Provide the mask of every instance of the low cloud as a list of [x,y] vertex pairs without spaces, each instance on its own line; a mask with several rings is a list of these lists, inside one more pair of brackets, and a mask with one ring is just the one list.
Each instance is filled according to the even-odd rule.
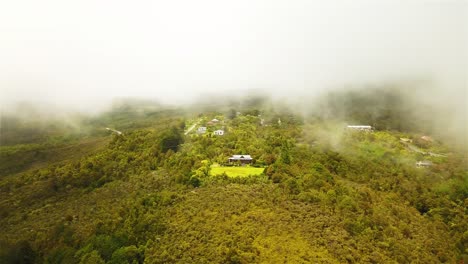
[[289,102],[297,108],[308,110],[313,99],[328,91],[383,86],[392,83],[407,90],[413,99],[437,107],[440,111],[432,114],[435,121],[450,119],[450,125],[441,126],[452,131],[466,131],[468,51],[468,26],[466,22],[468,3],[464,1],[357,1],[348,2],[328,1],[239,1],[231,2],[207,1],[120,1],[104,2],[87,0],[74,3],[50,0],[40,1],[6,1],[0,5],[0,101],[4,111],[22,100],[91,112],[106,110],[116,98],[133,97],[180,105],[191,103],[204,97],[214,101],[219,97],[229,97],[259,93],[283,102]]

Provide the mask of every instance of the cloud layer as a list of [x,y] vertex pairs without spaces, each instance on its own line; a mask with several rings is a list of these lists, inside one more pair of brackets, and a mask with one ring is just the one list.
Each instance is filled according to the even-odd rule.
[[440,90],[441,98],[460,104],[466,102],[468,58],[468,1],[344,1],[339,3],[332,1],[173,1],[23,1],[5,1],[0,4],[0,102],[4,105],[23,100],[45,102],[82,108],[99,108],[113,98],[127,96],[153,98],[176,102],[187,102],[203,93],[263,89],[275,96],[304,97],[332,87],[415,79],[431,80]]

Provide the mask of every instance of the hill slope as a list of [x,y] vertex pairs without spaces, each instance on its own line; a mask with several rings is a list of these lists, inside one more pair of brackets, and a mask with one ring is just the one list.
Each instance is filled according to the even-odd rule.
[[[114,128],[123,130],[124,134],[92,139],[80,138],[77,142],[53,147],[43,145],[45,153],[42,160],[31,159],[37,149],[33,147],[2,146],[2,176],[0,183],[0,224],[2,228],[0,259],[2,263],[238,263],[405,263],[414,261],[427,263],[454,262],[467,257],[468,231],[468,172],[466,156],[451,149],[440,142],[419,142],[420,135],[383,130],[372,133],[345,131],[341,123],[317,120],[308,122],[290,112],[259,109],[235,116],[209,111],[196,116],[178,110],[124,111],[110,113],[85,122],[95,129],[111,123]],[[245,177],[212,176],[210,169],[213,163],[225,164],[228,157],[235,154],[248,154],[255,158],[253,166],[264,169],[264,174]],[[184,128],[196,122],[203,126],[214,117],[221,121],[207,130],[225,129],[225,136],[214,136],[210,133],[198,134],[194,131],[184,136]],[[424,156],[400,142],[400,137],[411,138],[423,151],[444,153],[444,156]],[[415,168],[416,161],[430,160],[433,165],[427,168]]]

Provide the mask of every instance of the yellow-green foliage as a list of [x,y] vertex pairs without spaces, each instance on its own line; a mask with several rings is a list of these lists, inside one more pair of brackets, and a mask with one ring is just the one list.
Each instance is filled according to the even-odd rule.
[[[341,123],[312,122],[305,126],[292,114],[261,113],[266,125],[261,125],[257,110],[250,116],[246,110],[238,117],[233,116],[224,120],[226,134],[218,138],[209,134],[191,137],[183,135],[183,118],[172,111],[156,111],[137,115],[125,110],[91,122],[93,126],[111,125],[124,131],[124,136],[82,138],[50,149],[42,143],[34,145],[0,147],[1,174],[0,183],[0,263],[158,263],[455,263],[468,258],[468,212],[468,173],[466,157],[454,151],[445,157],[432,157],[412,151],[399,142],[400,134],[388,130],[372,133],[349,133],[339,130]],[[240,153],[251,155],[255,160],[252,167],[223,167],[229,156]],[[425,158],[434,162],[430,168],[415,168],[415,161]],[[219,114],[206,115],[207,121]],[[433,142],[431,148],[443,143]]]

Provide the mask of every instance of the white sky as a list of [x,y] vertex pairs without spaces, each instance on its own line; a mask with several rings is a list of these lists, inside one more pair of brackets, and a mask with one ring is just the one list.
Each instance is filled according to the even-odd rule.
[[16,0],[0,2],[0,101],[3,105],[22,100],[43,101],[81,107],[94,107],[118,96],[135,96],[177,101],[186,101],[202,93],[254,89],[267,89],[277,95],[285,95],[310,93],[336,85],[427,77],[437,81],[443,89],[457,94],[458,98],[466,99],[468,68],[468,1],[274,1],[270,0],[260,1],[203,1],[127,1],[81,0],[77,1],[49,0]]

